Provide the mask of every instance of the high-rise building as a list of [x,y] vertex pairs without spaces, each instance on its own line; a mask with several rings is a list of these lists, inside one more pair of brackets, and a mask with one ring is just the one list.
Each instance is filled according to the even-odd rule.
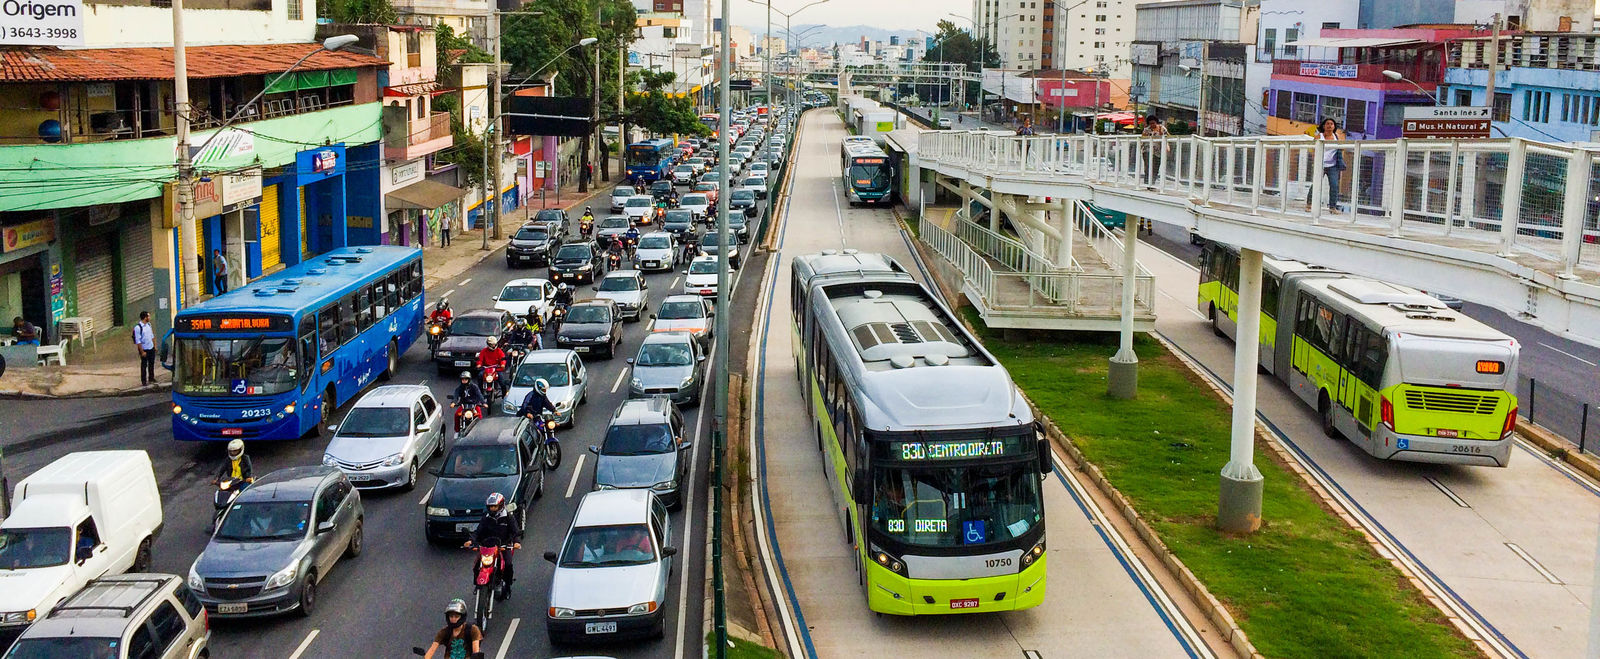
[[979,40],[994,46],[1004,68],[1022,70],[1063,68],[1087,71],[1106,70],[1110,79],[1123,81],[1121,87],[1125,88],[1130,69],[1126,52],[1133,37],[1135,16],[1133,0],[974,0],[973,11]]

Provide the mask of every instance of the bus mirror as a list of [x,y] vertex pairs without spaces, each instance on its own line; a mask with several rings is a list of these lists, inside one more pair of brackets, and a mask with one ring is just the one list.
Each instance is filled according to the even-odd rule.
[[169,330],[164,336],[159,347],[159,360],[164,368],[168,370],[173,370],[174,366],[171,358],[172,356],[172,332]]
[[863,471],[858,471],[853,482],[852,497],[854,501],[857,505],[869,505],[871,497],[869,481],[867,477],[867,472]]
[[1051,444],[1047,436],[1041,436],[1038,445],[1038,450],[1039,470],[1041,474],[1047,475],[1052,473],[1053,461],[1053,454]]

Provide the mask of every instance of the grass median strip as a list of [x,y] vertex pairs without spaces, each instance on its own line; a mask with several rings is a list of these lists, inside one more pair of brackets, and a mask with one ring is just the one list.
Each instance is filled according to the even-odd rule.
[[1159,343],[1142,337],[1135,343],[1140,363],[1138,398],[1124,402],[1105,396],[1107,359],[1117,349],[1115,334],[1064,333],[1008,339],[984,329],[970,307],[962,312],[1028,395],[1132,503],[1173,552],[1229,610],[1260,653],[1273,657],[1478,657],[1477,650],[1387,562],[1374,553],[1361,535],[1325,509],[1296,477],[1258,448],[1256,462],[1265,477],[1262,530],[1248,536],[1230,536],[1213,528],[1219,489],[1218,473],[1229,457],[1230,409]]

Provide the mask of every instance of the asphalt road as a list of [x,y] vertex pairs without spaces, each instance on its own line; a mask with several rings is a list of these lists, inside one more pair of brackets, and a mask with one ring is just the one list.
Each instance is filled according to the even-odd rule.
[[[401,657],[428,641],[443,622],[442,609],[452,597],[470,598],[469,551],[429,546],[422,535],[423,501],[435,478],[424,473],[414,492],[364,491],[366,553],[337,564],[321,585],[318,609],[312,617],[212,622],[212,655],[219,657]],[[626,359],[637,349],[650,320],[625,324],[624,344],[615,360],[588,360],[591,389],[573,427],[559,432],[565,453],[561,467],[547,476],[547,494],[530,506],[523,549],[515,556],[517,583],[511,599],[498,610],[483,648],[494,659],[594,654],[618,657],[696,657],[701,656],[709,435],[713,407],[709,390],[701,407],[684,409],[685,424],[694,429],[694,461],[688,505],[672,514],[673,534],[680,551],[668,595],[666,639],[587,648],[551,648],[542,622],[553,567],[541,558],[546,549],[556,549],[592,479],[594,462],[586,447],[599,442],[612,413],[625,398]],[[212,491],[210,477],[224,457],[221,444],[174,442],[170,430],[170,397],[163,394],[123,398],[7,402],[0,406],[0,448],[4,449],[5,471],[12,483],[69,452],[102,449],[144,449],[152,456],[163,500],[165,527],[154,548],[154,570],[183,576],[206,544]],[[492,306],[491,299],[508,279],[544,276],[544,268],[509,270],[498,251],[468,271],[425,292],[430,303],[446,292],[456,312]],[[249,444],[258,475],[284,467],[319,464],[327,438]],[[403,357],[394,383],[427,383],[442,400],[456,383],[437,375],[421,339]],[[650,308],[681,289],[682,268],[648,276]],[[734,271],[735,292],[744,271]],[[437,457],[424,467],[438,467]]]

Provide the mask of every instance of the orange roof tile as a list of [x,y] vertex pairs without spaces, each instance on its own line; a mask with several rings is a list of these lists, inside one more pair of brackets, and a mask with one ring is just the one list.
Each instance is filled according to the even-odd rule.
[[[159,80],[171,80],[174,76],[171,48],[123,48],[64,50],[45,47],[0,50],[0,82],[54,81]],[[316,43],[196,46],[187,48],[188,77],[195,79],[277,74],[287,69],[302,57],[318,48]],[[360,53],[323,51],[311,57],[296,70],[321,70],[388,66],[387,60]]]

